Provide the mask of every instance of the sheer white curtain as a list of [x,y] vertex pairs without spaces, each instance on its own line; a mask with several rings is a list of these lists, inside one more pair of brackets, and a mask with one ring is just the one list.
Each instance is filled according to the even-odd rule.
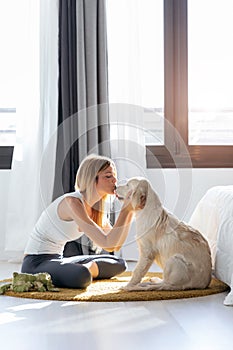
[[107,0],[107,8],[108,55],[109,77],[109,100],[111,105],[110,112],[111,127],[112,132],[111,136],[112,156],[118,160],[119,176],[141,175],[145,173],[145,136],[150,143],[161,144],[163,136],[164,80],[164,45],[163,0]]
[[108,55],[109,75],[109,91],[110,111],[111,133],[111,154],[117,165],[119,179],[135,175],[144,175],[145,167],[145,151],[144,140],[143,121],[141,67],[140,57],[141,53],[140,26],[139,16],[140,6],[140,0],[107,0]]
[[[117,165],[118,177],[120,181],[133,176],[143,176],[147,177],[146,160],[145,136],[157,144],[159,140],[156,134],[148,133],[148,129],[153,129],[159,125],[162,130],[163,120],[158,111],[163,110],[164,102],[164,69],[163,64],[164,60],[163,53],[163,0],[107,0],[107,9],[109,84],[110,117],[111,127],[111,154]],[[122,251],[123,258],[137,258],[137,248],[135,242],[134,224]]]
[[[140,27],[140,6],[141,0],[107,0],[108,55],[109,77],[109,99],[110,105],[109,112],[111,129],[111,157],[116,162],[119,183],[133,176],[146,176],[146,168],[145,149],[143,119],[144,109],[142,105],[143,99],[141,68],[141,49],[142,47]],[[135,241],[135,228],[133,223],[127,239],[119,254],[125,258],[137,258],[137,249]],[[114,209],[117,217],[120,207],[119,201],[114,201]]]
[[[58,0],[20,0],[17,6],[19,21],[18,35],[19,49],[16,53],[18,58],[18,72],[17,81],[18,87],[16,144],[14,150],[12,168],[10,175],[10,181],[6,222],[5,247],[5,257],[11,259],[22,259],[24,248],[30,233],[43,208],[51,201],[53,188],[54,170],[55,142],[49,142],[56,129],[57,123],[57,108],[58,60]],[[45,160],[50,161],[45,167]],[[48,152],[48,144],[51,146]]]

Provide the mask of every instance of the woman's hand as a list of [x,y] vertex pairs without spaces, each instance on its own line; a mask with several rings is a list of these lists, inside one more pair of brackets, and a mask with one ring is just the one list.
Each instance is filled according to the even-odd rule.
[[122,210],[124,209],[129,212],[135,211],[134,210],[134,209],[132,205],[132,198],[133,190],[130,190],[126,195],[126,196],[123,203]]

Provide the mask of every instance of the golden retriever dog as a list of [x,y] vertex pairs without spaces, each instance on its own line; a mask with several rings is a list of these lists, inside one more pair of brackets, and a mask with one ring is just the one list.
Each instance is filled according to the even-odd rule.
[[[131,280],[123,289],[130,291],[133,290],[171,290],[202,289],[207,288],[211,280],[211,254],[209,246],[205,238],[196,230],[184,223],[179,221],[173,214],[167,212],[163,207],[158,196],[152,188],[148,180],[136,177],[128,180],[127,184],[117,186],[116,190],[116,194],[119,199],[124,199],[131,190],[131,204],[135,210],[136,226],[136,238],[139,249],[139,260],[133,272]],[[156,278],[152,278],[150,282],[140,283],[142,279],[148,271],[154,261],[163,269],[163,280]]]

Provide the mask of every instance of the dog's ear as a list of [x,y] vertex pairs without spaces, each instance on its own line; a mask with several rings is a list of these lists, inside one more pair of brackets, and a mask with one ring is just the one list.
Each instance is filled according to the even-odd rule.
[[148,190],[148,184],[146,180],[141,180],[138,185],[134,191],[132,195],[132,206],[135,210],[142,209],[144,208],[146,201]]

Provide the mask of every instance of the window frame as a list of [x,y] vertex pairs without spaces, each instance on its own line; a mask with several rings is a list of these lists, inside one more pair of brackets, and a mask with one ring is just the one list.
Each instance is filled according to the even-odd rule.
[[[13,145],[8,145],[10,146],[0,146],[0,170],[12,169],[11,168],[12,160],[14,147]],[[0,106],[0,113],[3,112],[12,112],[16,113],[16,108],[1,108]]]
[[146,146],[146,154],[147,168],[173,168],[177,167],[182,168],[229,168],[233,167],[233,146],[223,145],[188,145],[188,7],[187,0],[164,0],[164,98],[164,118],[169,122],[164,124],[164,146],[150,145]]
[[14,146],[0,146],[0,170],[4,170],[11,169],[12,159],[13,154]]

